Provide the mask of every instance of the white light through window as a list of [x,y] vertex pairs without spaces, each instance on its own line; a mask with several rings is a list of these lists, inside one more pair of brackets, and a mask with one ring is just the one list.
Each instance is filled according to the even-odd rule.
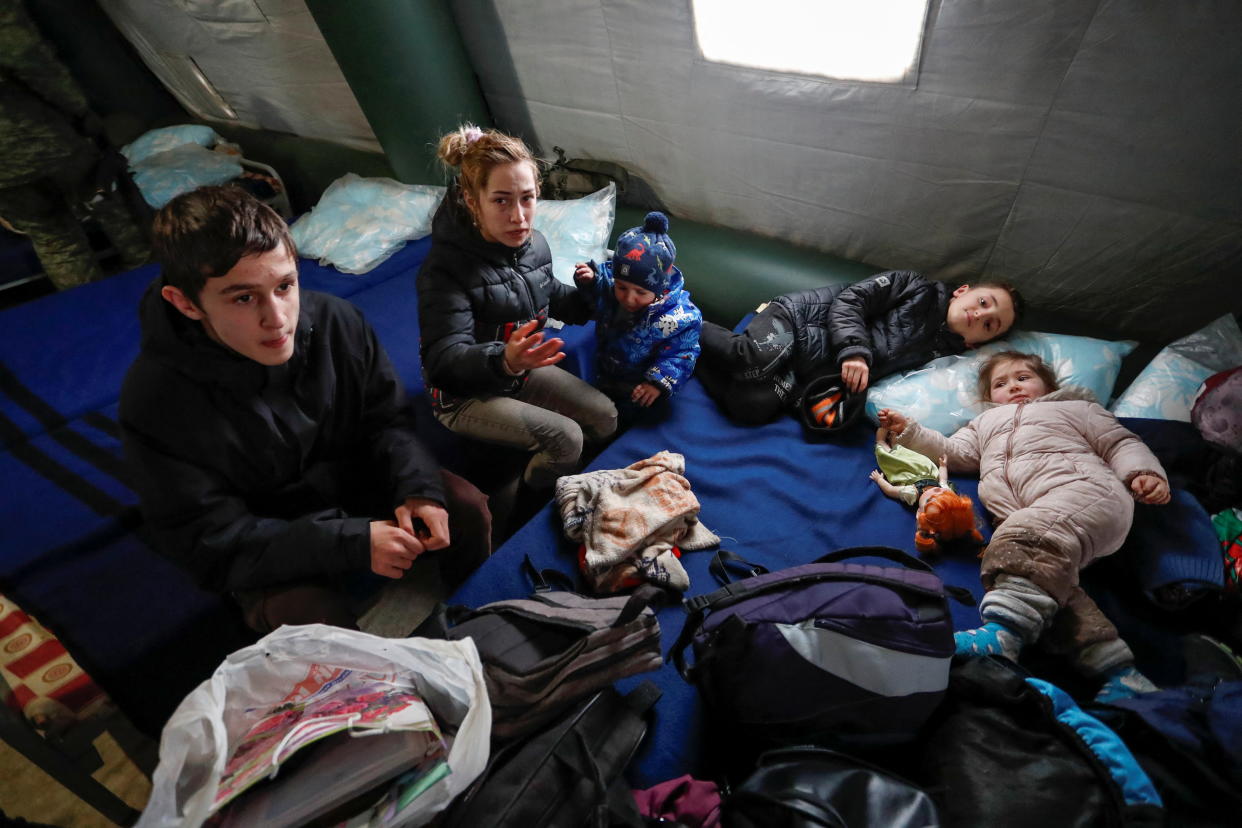
[[700,48],[706,60],[784,72],[819,75],[832,78],[882,82],[899,82],[913,78],[928,0],[717,0],[692,0],[696,32]]

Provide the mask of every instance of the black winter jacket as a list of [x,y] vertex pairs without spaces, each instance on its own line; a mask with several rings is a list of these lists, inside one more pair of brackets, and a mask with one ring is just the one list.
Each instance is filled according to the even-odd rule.
[[868,361],[871,382],[893,373],[914,368],[934,358],[966,351],[965,340],[947,327],[946,316],[953,289],[941,282],[929,281],[912,271],[887,271],[850,285],[833,285],[779,296],[772,301],[786,307],[795,331],[794,370],[800,385],[822,374],[837,372],[842,361],[858,355]]
[[185,318],[160,297],[158,281],[150,287],[139,305],[144,337],[141,352],[127,373],[120,401],[120,422],[126,457],[136,477],[142,512],[160,551],[189,570],[201,586],[216,591],[236,591],[370,568],[370,520],[391,519],[391,510],[410,496],[445,502],[438,465],[416,436],[398,379],[376,336],[356,307],[333,296],[303,290],[294,354],[284,366],[266,367],[210,341],[199,323]]
[[434,403],[443,410],[451,408],[458,399],[515,394],[525,378],[509,376],[502,365],[504,343],[515,328],[535,318],[541,326],[550,317],[572,324],[588,322],[592,308],[573,286],[558,281],[553,274],[550,248],[541,233],[533,231],[529,240],[518,249],[484,240],[472,223],[455,185],[450,187],[433,220],[433,244],[417,276],[421,338],[420,349],[425,380]]

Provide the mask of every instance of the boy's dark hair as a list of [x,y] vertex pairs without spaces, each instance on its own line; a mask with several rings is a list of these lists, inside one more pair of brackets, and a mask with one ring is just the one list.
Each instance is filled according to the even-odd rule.
[[196,304],[207,279],[224,275],[244,257],[269,252],[282,244],[296,259],[297,253],[287,224],[273,209],[239,187],[225,185],[202,187],[176,197],[157,212],[154,218],[152,232],[152,247],[154,259],[162,264],[164,283],[177,288]]
[[977,391],[982,402],[991,402],[991,382],[992,374],[996,366],[1004,362],[1018,362],[1027,365],[1044,383],[1049,391],[1058,390],[1060,386],[1054,371],[1038,355],[1013,351],[1004,351],[995,354],[988,358],[980,368],[977,384]]
[[1009,329],[993,338],[995,339],[1005,335],[1019,325],[1025,313],[1026,307],[1026,300],[1014,285],[1006,281],[989,281],[972,284],[973,288],[991,288],[1005,291],[1010,296],[1014,313],[1014,320]]

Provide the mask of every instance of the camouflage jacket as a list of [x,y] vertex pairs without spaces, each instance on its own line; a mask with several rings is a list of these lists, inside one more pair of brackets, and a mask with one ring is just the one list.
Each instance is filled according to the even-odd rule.
[[93,146],[75,129],[75,123],[91,114],[88,103],[81,89],[27,14],[20,0],[0,0],[0,187],[21,184],[42,177],[67,158],[83,152],[94,152]]

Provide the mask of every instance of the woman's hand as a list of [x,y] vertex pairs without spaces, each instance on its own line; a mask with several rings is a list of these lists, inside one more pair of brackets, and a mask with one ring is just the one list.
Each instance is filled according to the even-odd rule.
[[503,359],[505,368],[510,374],[519,375],[526,371],[555,364],[561,361],[567,355],[561,350],[564,341],[555,337],[544,341],[543,332],[535,332],[538,325],[538,320],[530,320],[515,330],[505,345]]
[[894,436],[900,436],[910,422],[905,416],[898,412],[885,408],[878,411],[878,416],[881,427],[887,428]]
[[869,375],[869,367],[865,359],[861,357],[853,357],[842,361],[841,366],[841,375],[849,390],[856,393],[867,388]]
[[1131,480],[1130,487],[1136,500],[1141,503],[1156,505],[1167,504],[1172,497],[1167,482],[1156,474],[1138,474]]

